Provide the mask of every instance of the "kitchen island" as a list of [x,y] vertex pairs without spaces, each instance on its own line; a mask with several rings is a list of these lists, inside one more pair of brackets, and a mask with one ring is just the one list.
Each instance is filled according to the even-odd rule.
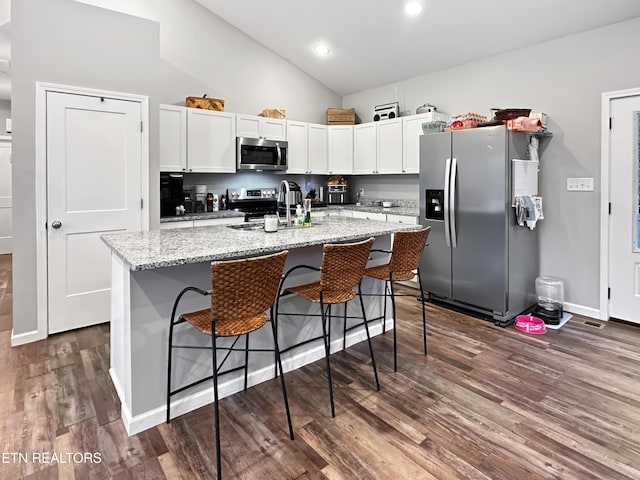
[[[168,330],[172,306],[179,291],[188,284],[208,291],[211,287],[210,262],[269,254],[287,249],[289,253],[285,269],[302,264],[320,266],[323,244],[376,237],[374,248],[389,249],[393,232],[414,229],[418,226],[357,219],[336,217],[324,219],[310,227],[286,229],[267,234],[262,230],[246,230],[231,226],[199,227],[102,235],[102,239],[112,252],[111,293],[111,377],[121,401],[121,414],[127,433],[132,435],[163,422],[165,417]],[[280,349],[319,336],[321,326],[318,318],[298,315],[319,312],[319,306],[288,295],[281,300],[281,313],[278,320]],[[211,350],[176,350],[173,388],[211,375]],[[204,383],[172,398],[172,415],[177,416],[210,403],[213,399],[211,382]],[[283,366],[286,372],[324,357],[322,341],[318,339],[283,355]],[[273,353],[251,353],[249,364],[249,386],[274,377]],[[210,346],[210,338],[183,324],[176,329],[176,337],[182,345]],[[242,370],[221,378],[219,386],[221,398],[243,389]],[[178,313],[207,308],[211,298],[194,295],[183,297]],[[342,307],[334,309],[334,326],[331,341],[332,352],[342,348]],[[381,297],[365,297],[368,318],[381,317],[383,308]],[[252,348],[272,348],[271,335],[259,330],[251,335]],[[304,271],[289,278],[287,285],[301,284],[318,279],[318,273]],[[382,293],[382,284],[365,278],[362,287],[365,293]],[[347,346],[365,339],[363,327],[351,330],[347,336]],[[358,302],[350,302],[348,316],[360,315]],[[229,357],[230,367],[243,364],[243,355]],[[370,327],[372,336],[382,331],[381,322],[374,322]],[[392,321],[387,314],[387,323],[392,326]],[[385,262],[385,256],[376,261]]]

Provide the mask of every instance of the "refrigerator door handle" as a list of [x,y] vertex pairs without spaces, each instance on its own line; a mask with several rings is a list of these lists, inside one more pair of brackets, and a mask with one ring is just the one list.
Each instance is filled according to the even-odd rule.
[[446,245],[449,249],[451,246],[449,221],[450,223],[450,211],[449,196],[450,182],[451,162],[451,158],[446,158],[445,164],[444,185],[444,223],[445,239]]
[[449,207],[451,239],[451,246],[455,249],[457,245],[456,224],[455,212],[456,213],[455,201],[456,195],[457,162],[457,158],[453,158],[451,166],[450,183],[450,190],[449,188],[450,196]]

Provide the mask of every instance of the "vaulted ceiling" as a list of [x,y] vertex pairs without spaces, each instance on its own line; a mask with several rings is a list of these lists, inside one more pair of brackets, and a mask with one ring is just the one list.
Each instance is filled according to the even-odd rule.
[[[404,12],[405,0],[195,0],[217,15],[310,75],[335,92],[344,95],[391,83],[418,75],[451,67],[640,16],[640,0],[537,0],[528,2],[509,0],[419,0],[423,8],[419,15],[412,17]],[[321,42],[328,44],[330,53],[322,58],[314,54],[312,47]]]

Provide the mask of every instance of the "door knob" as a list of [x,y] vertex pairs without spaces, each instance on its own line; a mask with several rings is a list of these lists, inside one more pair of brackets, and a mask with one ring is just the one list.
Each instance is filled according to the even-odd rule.
[[52,228],[57,229],[59,229],[62,225],[62,223],[60,221],[56,220],[51,223]]

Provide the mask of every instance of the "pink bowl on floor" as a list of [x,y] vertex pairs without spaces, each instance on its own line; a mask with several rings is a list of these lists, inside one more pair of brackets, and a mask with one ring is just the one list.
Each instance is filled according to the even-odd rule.
[[514,328],[525,333],[532,334],[546,334],[546,326],[543,320],[537,317],[529,315],[518,315],[514,323]]

